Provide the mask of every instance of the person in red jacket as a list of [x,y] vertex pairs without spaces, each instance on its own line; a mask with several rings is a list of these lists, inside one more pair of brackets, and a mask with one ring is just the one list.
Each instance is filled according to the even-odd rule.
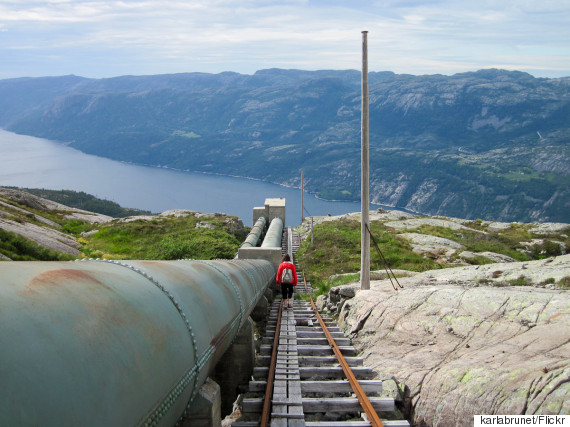
[[286,307],[292,307],[293,293],[294,288],[297,284],[297,275],[295,265],[291,263],[291,259],[289,255],[285,254],[282,259],[278,269],[276,279],[276,283],[281,285],[282,299]]

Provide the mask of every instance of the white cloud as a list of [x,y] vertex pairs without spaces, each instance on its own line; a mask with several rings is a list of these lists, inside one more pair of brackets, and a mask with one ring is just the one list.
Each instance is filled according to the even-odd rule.
[[[218,72],[226,70],[249,72],[273,66],[311,69],[360,68],[360,30],[369,30],[370,69],[422,74],[438,72],[448,74],[487,67],[491,64],[500,64],[509,69],[518,67],[544,75],[570,75],[570,31],[566,22],[570,12],[570,0],[543,0],[539,2],[527,0],[430,0],[389,0],[344,2],[339,0],[285,0],[268,2],[264,0],[55,0],[49,1],[3,0],[0,4],[0,55],[26,46],[27,56],[9,58],[0,65],[0,77],[13,76],[11,60],[18,63],[17,72],[27,65],[37,75],[43,69],[52,69],[61,74],[73,73],[94,76],[141,73],[196,71]],[[50,56],[57,56],[59,60],[50,62]],[[80,51],[80,61],[73,61]]]

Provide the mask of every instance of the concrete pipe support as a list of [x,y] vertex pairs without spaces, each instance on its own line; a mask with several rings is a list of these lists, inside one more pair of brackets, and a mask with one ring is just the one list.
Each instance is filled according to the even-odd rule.
[[266,260],[236,260],[232,261],[166,261],[0,262],[0,425],[109,426],[173,426],[232,341],[269,284],[274,281],[275,267]]

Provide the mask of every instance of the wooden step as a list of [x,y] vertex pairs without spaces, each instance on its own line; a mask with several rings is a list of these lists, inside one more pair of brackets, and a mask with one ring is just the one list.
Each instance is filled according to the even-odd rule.
[[[362,407],[356,397],[338,398],[330,398],[302,398],[303,413],[313,413],[336,412],[340,413],[353,412],[362,412]],[[378,397],[370,397],[369,400],[373,407],[378,412],[391,412],[395,410],[394,398]],[[263,403],[263,398],[244,398],[242,405],[242,413],[261,412]]]
[[[300,381],[301,391],[304,393],[348,393],[352,392],[352,388],[347,380],[336,380],[332,381]],[[367,393],[382,393],[382,380],[360,380],[359,383],[363,390]],[[266,385],[266,381],[250,381],[249,386],[249,392],[264,392]]]
[[[371,423],[367,421],[306,421],[305,424],[306,427],[360,427],[371,426]],[[410,427],[410,424],[405,420],[381,420],[383,425],[386,427]]]
[[[297,333],[297,345],[318,345],[323,346],[328,345],[328,341],[325,336],[321,337],[310,338],[300,337]],[[343,338],[339,337],[334,339],[338,346],[350,346],[351,344],[350,339],[342,337]],[[272,337],[267,337],[262,339],[261,344],[272,345],[274,338]]]
[[[335,356],[299,356],[299,363],[304,366],[313,366],[334,365],[338,365],[338,362]],[[363,358],[359,357],[344,357],[349,366],[363,366]],[[271,358],[270,355],[258,355],[256,359],[258,366],[269,366]]]
[[[342,378],[345,376],[341,367],[326,366],[324,367],[299,367],[299,374],[301,379],[308,379],[313,377],[334,379],[338,378]],[[354,376],[358,379],[370,379],[374,378],[375,374],[373,370],[367,367],[354,367],[352,369]],[[253,377],[257,380],[259,380],[267,378],[269,367],[254,367]]]
[[[334,354],[330,346],[306,346],[298,346],[298,351],[300,356],[326,356]],[[357,352],[355,348],[351,346],[338,346],[343,356],[357,356]],[[260,352],[263,354],[271,354],[272,349],[271,345],[260,345]]]

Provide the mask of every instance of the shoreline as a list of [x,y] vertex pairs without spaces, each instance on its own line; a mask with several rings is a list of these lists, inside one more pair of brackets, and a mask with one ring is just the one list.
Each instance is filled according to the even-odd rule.
[[[124,160],[115,159],[97,154],[88,153],[72,146],[72,141],[61,141],[37,136],[14,132],[1,127],[0,130],[8,133],[46,140],[73,150],[83,154],[88,155],[107,160],[114,161],[129,165],[147,167],[155,169],[164,169],[181,173],[206,175],[211,176],[227,177],[237,179],[241,179],[280,186],[281,187],[300,190],[299,186],[292,185],[246,176],[227,174],[216,172],[210,172],[176,168],[163,165],[155,165]],[[371,202],[370,207],[379,208],[390,210],[397,210],[418,215],[425,215],[425,214],[413,211],[402,207],[386,204]],[[320,197],[315,193],[305,189],[304,193],[313,197],[317,200],[327,203],[359,203],[361,200],[347,200],[327,199]]]

